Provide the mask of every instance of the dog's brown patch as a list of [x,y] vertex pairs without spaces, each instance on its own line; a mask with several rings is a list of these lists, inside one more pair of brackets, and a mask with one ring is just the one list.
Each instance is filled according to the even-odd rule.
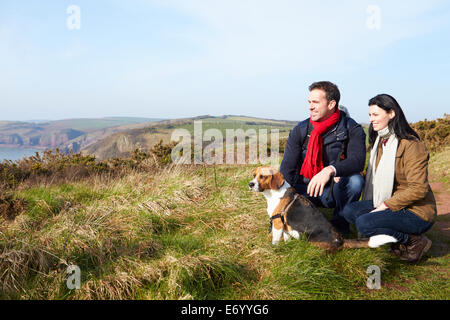
[[[292,200],[292,198],[288,197],[285,197],[281,198],[279,203],[272,213],[272,216],[274,216],[282,213]],[[291,231],[292,229],[287,223],[286,217],[284,217],[285,223],[287,224],[283,224],[281,218],[274,219],[273,221],[273,225],[276,230],[284,229],[286,231]]]
[[259,186],[261,190],[266,190],[271,189],[276,190],[280,189],[284,182],[284,178],[282,174],[274,169],[270,167],[257,167],[254,173],[254,176],[257,180]]
[[280,172],[276,172],[276,173],[272,175],[271,188],[272,190],[276,190],[280,189],[284,182],[285,181],[283,176]]

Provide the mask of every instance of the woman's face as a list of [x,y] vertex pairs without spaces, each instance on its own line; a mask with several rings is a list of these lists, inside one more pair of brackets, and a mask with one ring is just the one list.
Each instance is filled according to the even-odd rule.
[[370,123],[372,124],[373,130],[377,132],[387,127],[390,119],[391,119],[395,117],[395,113],[392,109],[388,112],[381,108],[376,105],[373,105],[369,106],[369,113]]

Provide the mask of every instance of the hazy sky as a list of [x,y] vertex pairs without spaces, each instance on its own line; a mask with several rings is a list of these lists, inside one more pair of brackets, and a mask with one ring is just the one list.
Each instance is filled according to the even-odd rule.
[[[341,91],[341,102],[358,122],[368,122],[368,99],[380,93],[392,94],[399,102],[409,121],[414,122],[425,118],[434,119],[450,112],[450,1],[375,1],[223,0],[52,0],[0,0],[0,120],[58,119],[80,117],[129,116],[160,118],[187,117],[206,114],[216,115],[233,114],[292,120],[301,120],[307,117],[308,85],[315,81],[328,80],[336,83]],[[72,4],[81,10],[78,21],[76,11],[67,11]]]

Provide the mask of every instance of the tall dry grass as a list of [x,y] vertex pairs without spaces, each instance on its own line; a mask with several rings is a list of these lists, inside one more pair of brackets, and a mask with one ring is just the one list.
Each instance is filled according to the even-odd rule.
[[[26,179],[9,188],[0,202],[0,208],[13,214],[0,214],[0,298],[7,299],[368,299],[408,299],[412,298],[437,299],[448,298],[445,268],[448,268],[448,255],[440,253],[426,257],[422,263],[412,267],[398,261],[383,248],[375,249],[344,250],[329,256],[303,239],[272,247],[267,231],[268,224],[265,201],[261,194],[249,192],[247,184],[255,167],[251,165],[196,166],[164,165],[152,156],[142,154],[136,159],[113,160],[110,164],[112,169],[79,176],[61,176],[43,175],[41,179]],[[366,288],[366,268],[374,263],[382,269],[382,290],[374,292]],[[69,290],[66,285],[66,267],[75,264],[81,268],[81,290]],[[402,290],[388,289],[401,286]]]

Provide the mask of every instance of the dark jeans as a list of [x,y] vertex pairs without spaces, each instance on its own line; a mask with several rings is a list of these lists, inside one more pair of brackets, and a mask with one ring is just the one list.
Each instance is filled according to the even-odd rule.
[[346,219],[343,218],[342,211],[346,205],[359,200],[362,191],[364,186],[364,178],[359,174],[354,174],[353,176],[341,177],[339,183],[335,183],[333,189],[333,197],[328,198],[331,183],[328,183],[324,189],[322,196],[314,197],[310,197],[307,193],[307,184],[298,184],[294,187],[298,193],[305,196],[315,204],[316,206],[330,208],[334,208],[332,223],[341,232],[349,232],[349,225]]
[[397,211],[386,210],[374,212],[369,212],[374,209],[372,200],[364,200],[366,201],[355,202],[348,205],[343,209],[342,214],[348,222],[355,225],[358,232],[367,237],[382,234],[390,235],[397,239],[401,243],[406,243],[408,239],[408,234],[412,234],[419,235],[424,233],[430,229],[433,224],[432,222],[427,222],[412,212],[406,209],[404,209]]

